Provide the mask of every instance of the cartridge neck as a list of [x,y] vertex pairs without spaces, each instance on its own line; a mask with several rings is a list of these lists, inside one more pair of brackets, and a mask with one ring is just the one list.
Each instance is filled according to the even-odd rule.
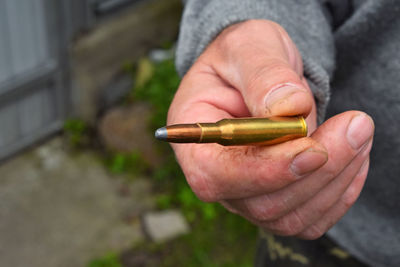
[[197,124],[201,130],[201,134],[200,138],[199,143],[213,143],[218,142],[219,139],[220,141],[221,135],[221,130],[218,124],[216,123],[199,123]]

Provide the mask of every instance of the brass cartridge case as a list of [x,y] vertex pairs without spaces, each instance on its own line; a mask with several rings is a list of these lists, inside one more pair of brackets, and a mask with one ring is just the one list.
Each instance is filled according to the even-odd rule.
[[307,126],[303,117],[272,117],[268,118],[245,118],[223,119],[215,123],[178,124],[158,129],[155,136],[161,140],[174,143],[217,143],[225,146],[240,145],[270,145],[279,143],[298,138],[307,136]]

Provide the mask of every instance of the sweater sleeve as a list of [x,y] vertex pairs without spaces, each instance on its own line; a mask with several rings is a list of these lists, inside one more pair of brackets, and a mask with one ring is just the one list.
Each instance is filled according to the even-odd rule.
[[283,26],[298,48],[303,58],[304,73],[314,94],[317,103],[319,123],[324,117],[329,98],[329,83],[334,67],[334,41],[331,26],[327,18],[324,14],[322,6],[318,0],[299,1],[287,0],[187,0],[185,5],[177,48],[176,63],[179,74],[183,76],[212,40],[225,28],[236,23],[251,19],[267,19],[275,22]]

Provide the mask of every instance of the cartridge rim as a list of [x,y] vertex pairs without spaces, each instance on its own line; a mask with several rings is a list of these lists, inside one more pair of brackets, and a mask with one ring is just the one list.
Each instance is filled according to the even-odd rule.
[[308,134],[308,126],[303,116],[299,116],[301,122],[303,126],[303,128],[302,126],[304,136],[307,136]]

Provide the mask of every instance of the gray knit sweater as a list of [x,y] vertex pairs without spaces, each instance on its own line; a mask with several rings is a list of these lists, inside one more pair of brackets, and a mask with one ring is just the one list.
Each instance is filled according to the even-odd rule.
[[337,242],[362,261],[372,266],[400,266],[400,0],[394,0],[246,0],[187,0],[182,21],[177,53],[177,68],[181,75],[185,73],[208,44],[226,27],[234,23],[250,19],[267,19],[277,22],[285,28],[298,47],[303,57],[305,74],[315,95],[320,119],[351,109],[362,110],[371,115],[375,121],[376,127],[375,138],[371,158],[371,166],[367,181],[359,200],[338,224],[327,233]]

